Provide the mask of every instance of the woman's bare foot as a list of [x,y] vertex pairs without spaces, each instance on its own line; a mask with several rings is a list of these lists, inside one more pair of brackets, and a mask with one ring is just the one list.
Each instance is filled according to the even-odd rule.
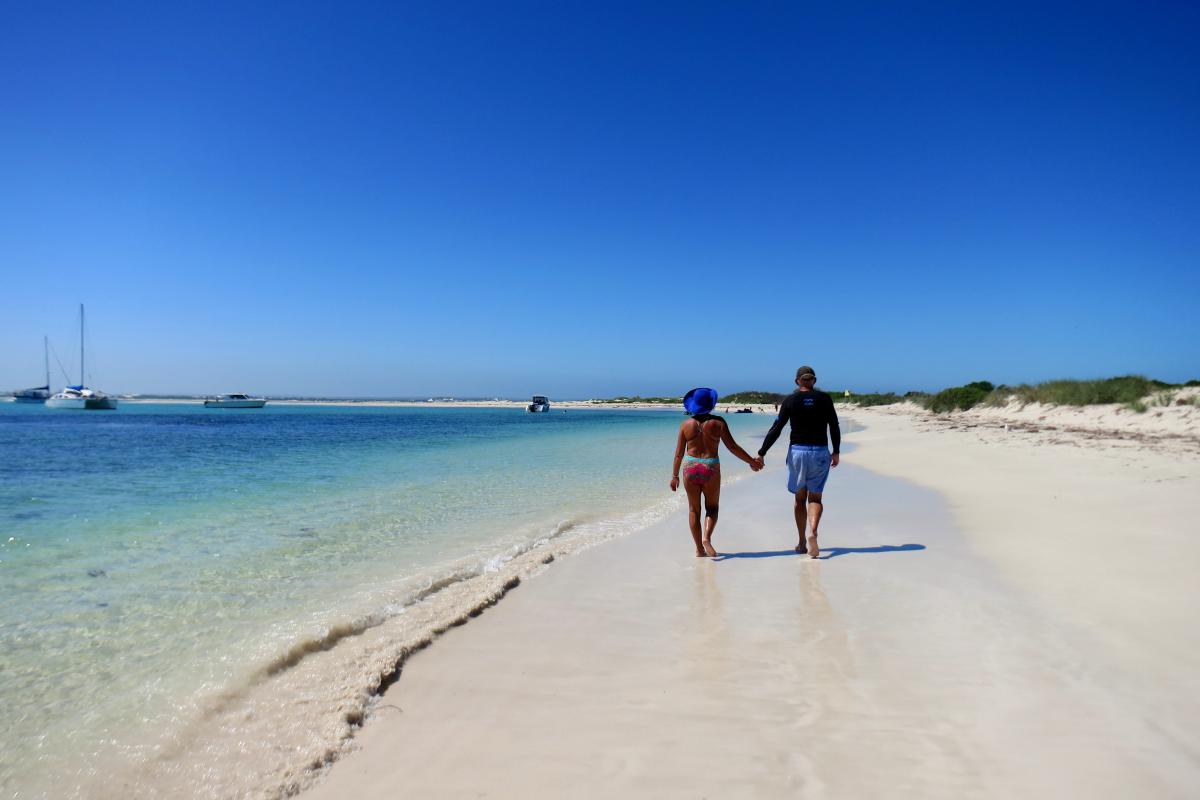
[[811,558],[815,559],[819,558],[820,552],[816,535],[811,535],[807,537],[807,550]]
[[703,544],[706,555],[710,557],[715,557],[719,554],[712,545],[711,540],[705,539]]
[[708,555],[705,551],[701,549],[696,551],[695,556],[701,558],[707,557]]
[[801,540],[795,548],[795,552],[799,554],[805,554],[807,551],[806,545],[804,540]]

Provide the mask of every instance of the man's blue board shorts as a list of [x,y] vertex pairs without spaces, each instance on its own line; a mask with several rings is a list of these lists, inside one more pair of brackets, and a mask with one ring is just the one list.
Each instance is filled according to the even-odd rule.
[[831,464],[831,455],[825,446],[791,445],[788,452],[788,490],[794,494],[803,489],[816,493],[823,492]]

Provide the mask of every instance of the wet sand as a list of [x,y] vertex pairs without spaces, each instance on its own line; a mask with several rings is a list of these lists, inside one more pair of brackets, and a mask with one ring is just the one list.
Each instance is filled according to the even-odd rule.
[[[684,520],[678,514],[632,536],[572,556],[524,582],[494,607],[410,658],[356,736],[356,750],[333,765],[305,798],[420,796],[539,797],[810,797],[1193,796],[1200,786],[1196,627],[1187,617],[1197,598],[1191,577],[1200,551],[1192,538],[1196,462],[1180,466],[1146,453],[1145,486],[1160,505],[1134,548],[1120,519],[1129,515],[1128,474],[1121,461],[1061,447],[1033,451],[1018,441],[990,444],[956,430],[930,436],[904,416],[863,414],[867,426],[830,481],[820,561],[793,554],[795,535],[777,444],[771,469],[725,488],[715,559],[695,559]],[[1151,484],[1173,468],[1179,479]]]

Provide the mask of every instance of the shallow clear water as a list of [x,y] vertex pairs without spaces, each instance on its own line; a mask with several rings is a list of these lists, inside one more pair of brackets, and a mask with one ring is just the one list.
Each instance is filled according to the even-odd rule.
[[[193,405],[124,404],[117,412],[68,412],[23,405],[0,405],[0,727],[8,731],[0,757],[0,787],[19,790],[27,776],[80,765],[100,741],[115,746],[139,728],[164,725],[198,693],[220,689],[248,671],[268,663],[297,641],[402,597],[451,574],[478,572],[519,549],[579,523],[624,518],[671,504],[666,486],[680,413],[594,410],[527,414],[517,410],[269,406],[261,410],[215,410]],[[747,450],[755,449],[770,419],[742,414],[727,419]]]

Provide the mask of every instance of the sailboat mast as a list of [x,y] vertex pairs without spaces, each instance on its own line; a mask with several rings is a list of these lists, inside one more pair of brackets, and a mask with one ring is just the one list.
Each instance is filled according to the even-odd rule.
[[81,302],[80,311],[80,338],[81,342],[80,346],[81,368],[81,374],[80,385],[81,389],[85,386],[84,347],[84,307]]
[[50,382],[50,373],[48,359],[48,336],[44,335],[44,356],[46,380],[46,386],[49,390]]

